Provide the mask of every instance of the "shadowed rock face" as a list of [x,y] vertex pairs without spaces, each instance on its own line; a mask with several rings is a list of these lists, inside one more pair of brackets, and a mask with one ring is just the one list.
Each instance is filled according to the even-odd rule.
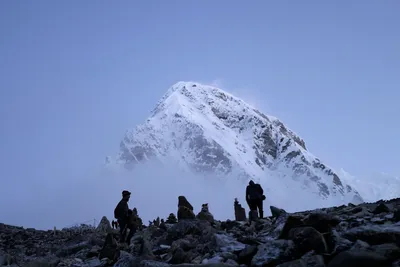
[[[227,266],[237,266],[242,263],[248,266],[277,266],[282,267],[305,266],[350,266],[398,266],[400,255],[400,223],[395,215],[400,207],[400,198],[388,201],[327,208],[309,211],[290,213],[276,207],[271,207],[274,216],[258,220],[250,225],[247,221],[209,221],[202,218],[193,218],[171,223],[167,220],[159,226],[152,225],[137,231],[131,241],[130,247],[120,245],[118,230],[112,229],[106,233],[101,230],[108,220],[104,217],[98,227],[83,225],[79,227],[45,231],[0,224],[0,265],[25,266],[77,266],[81,267],[108,266],[128,266],[171,267],[178,263],[182,267]],[[202,208],[202,212],[209,212],[206,203]]]
[[229,158],[229,154],[217,143],[213,140],[209,141],[202,136],[198,136],[191,139],[189,143],[189,148],[192,150],[193,160],[191,160],[190,167],[197,172],[206,172],[211,173],[216,171],[214,170],[218,170],[224,173],[230,172],[232,167],[232,163]]
[[200,84],[180,82],[171,87],[166,94],[159,102],[152,115],[145,123],[126,133],[124,138],[120,145],[120,151],[117,161],[127,168],[133,168],[138,163],[152,159],[172,159],[195,172],[218,174],[230,174],[234,169],[243,173],[245,177],[254,177],[267,170],[276,170],[288,174],[293,179],[310,188],[316,188],[321,198],[351,195],[356,204],[362,202],[362,198],[351,186],[344,184],[336,173],[317,158],[308,152],[304,141],[276,118],[266,115],[243,101],[217,88],[204,86]]

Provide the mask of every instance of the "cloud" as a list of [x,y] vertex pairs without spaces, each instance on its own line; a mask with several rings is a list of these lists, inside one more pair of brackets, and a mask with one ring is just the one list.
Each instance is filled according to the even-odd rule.
[[222,89],[224,89],[224,84],[223,79],[220,78],[218,79],[213,80],[211,83],[208,83],[212,86]]
[[217,78],[209,82],[203,82],[205,84],[217,87],[230,93],[235,96],[240,98],[255,108],[259,109],[260,111],[267,112],[272,112],[269,104],[268,103],[269,100],[265,94],[267,88],[263,88],[259,89],[248,85],[246,86],[240,86],[230,85],[225,79],[221,78]]
[[[195,208],[195,213],[199,212],[202,203],[210,203],[210,209],[218,219],[234,219],[233,202],[235,197],[243,198],[244,194],[243,185],[233,181],[228,182],[205,176],[185,173],[175,168],[173,164],[160,165],[154,162],[148,162],[137,166],[133,171],[126,170],[114,171],[103,169],[94,172],[90,175],[84,175],[73,177],[69,177],[59,173],[51,174],[58,179],[51,181],[47,180],[35,181],[35,186],[30,186],[29,190],[21,191],[19,182],[0,189],[0,206],[2,222],[10,224],[41,229],[51,229],[55,226],[61,228],[78,223],[99,221],[103,215],[113,220],[113,210],[120,199],[122,190],[128,190],[132,192],[130,203],[130,208],[137,207],[140,215],[145,223],[158,217],[165,218],[171,213],[176,213],[178,196],[185,195]],[[12,196],[7,192],[13,192]]]
[[[120,199],[122,190],[128,190],[133,193],[129,204],[130,208],[136,207],[145,224],[157,217],[165,218],[171,213],[177,213],[178,195],[185,195],[198,214],[202,203],[209,203],[210,210],[218,220],[234,219],[234,198],[238,198],[240,203],[248,210],[245,200],[245,192],[247,181],[237,179],[235,172],[219,179],[212,175],[185,173],[179,170],[172,162],[164,165],[154,162],[148,162],[136,166],[132,171],[125,170],[113,171],[102,169],[95,171],[90,175],[83,175],[71,177],[67,176],[62,173],[54,173],[50,176],[58,178],[53,180],[37,180],[29,185],[29,190],[21,190],[18,182],[0,188],[0,201],[1,219],[3,223],[43,229],[61,228],[83,222],[98,223],[102,216],[107,216],[109,220],[113,220],[113,210]],[[338,203],[330,201],[322,201],[317,196],[302,188],[301,184],[281,177],[273,177],[266,174],[259,178],[268,198],[264,203],[264,212],[266,216],[270,215],[269,206],[272,205],[292,211],[316,208],[326,206],[331,206]]]

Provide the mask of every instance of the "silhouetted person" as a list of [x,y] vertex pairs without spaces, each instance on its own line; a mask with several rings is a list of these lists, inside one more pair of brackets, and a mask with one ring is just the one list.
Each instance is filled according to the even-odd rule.
[[114,216],[117,220],[117,222],[120,228],[120,239],[122,243],[126,241],[125,238],[126,233],[128,224],[129,215],[129,211],[128,202],[130,198],[131,193],[128,191],[124,190],[122,193],[122,198],[120,202],[117,205],[114,211]]
[[111,224],[113,229],[115,229],[115,221],[113,219]]
[[257,211],[257,208],[259,213],[259,218],[263,218],[263,200],[265,200],[265,195],[263,195],[264,192],[260,184],[255,184],[254,181],[250,180],[249,184],[246,189],[246,200],[249,207],[251,211]]

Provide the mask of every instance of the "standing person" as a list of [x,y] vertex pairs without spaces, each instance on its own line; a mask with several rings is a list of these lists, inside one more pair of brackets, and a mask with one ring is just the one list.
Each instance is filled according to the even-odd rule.
[[250,180],[248,185],[246,189],[246,198],[247,204],[248,204],[251,211],[257,211],[258,208],[259,218],[263,218],[263,201],[266,197],[265,198],[264,192],[260,184],[255,184],[253,180]]
[[130,198],[131,192],[130,192],[126,190],[122,191],[122,198],[118,204],[117,205],[114,211],[114,216],[117,220],[120,230],[120,242],[123,243],[125,242],[125,237],[127,229],[128,222],[129,216],[129,210],[128,203]]

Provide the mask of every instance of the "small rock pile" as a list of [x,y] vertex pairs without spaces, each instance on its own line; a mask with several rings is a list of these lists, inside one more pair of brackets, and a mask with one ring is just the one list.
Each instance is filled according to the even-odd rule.
[[290,213],[275,207],[270,207],[273,216],[259,219],[253,222],[243,221],[215,221],[206,203],[202,207],[202,211],[195,217],[186,209],[177,220],[172,216],[158,225],[153,224],[140,230],[133,236],[129,247],[119,244],[117,232],[107,227],[107,220],[103,218],[101,226],[97,229],[88,227],[81,229],[64,229],[60,231],[41,231],[0,224],[0,265],[42,267],[70,266],[81,267],[97,267],[104,266],[127,267],[171,267],[175,265],[183,267],[225,267],[234,266],[267,267],[271,266],[286,267],[334,267],[373,266],[400,267],[400,198],[387,201],[379,201],[375,203],[366,203],[356,206],[352,204],[303,212]]

